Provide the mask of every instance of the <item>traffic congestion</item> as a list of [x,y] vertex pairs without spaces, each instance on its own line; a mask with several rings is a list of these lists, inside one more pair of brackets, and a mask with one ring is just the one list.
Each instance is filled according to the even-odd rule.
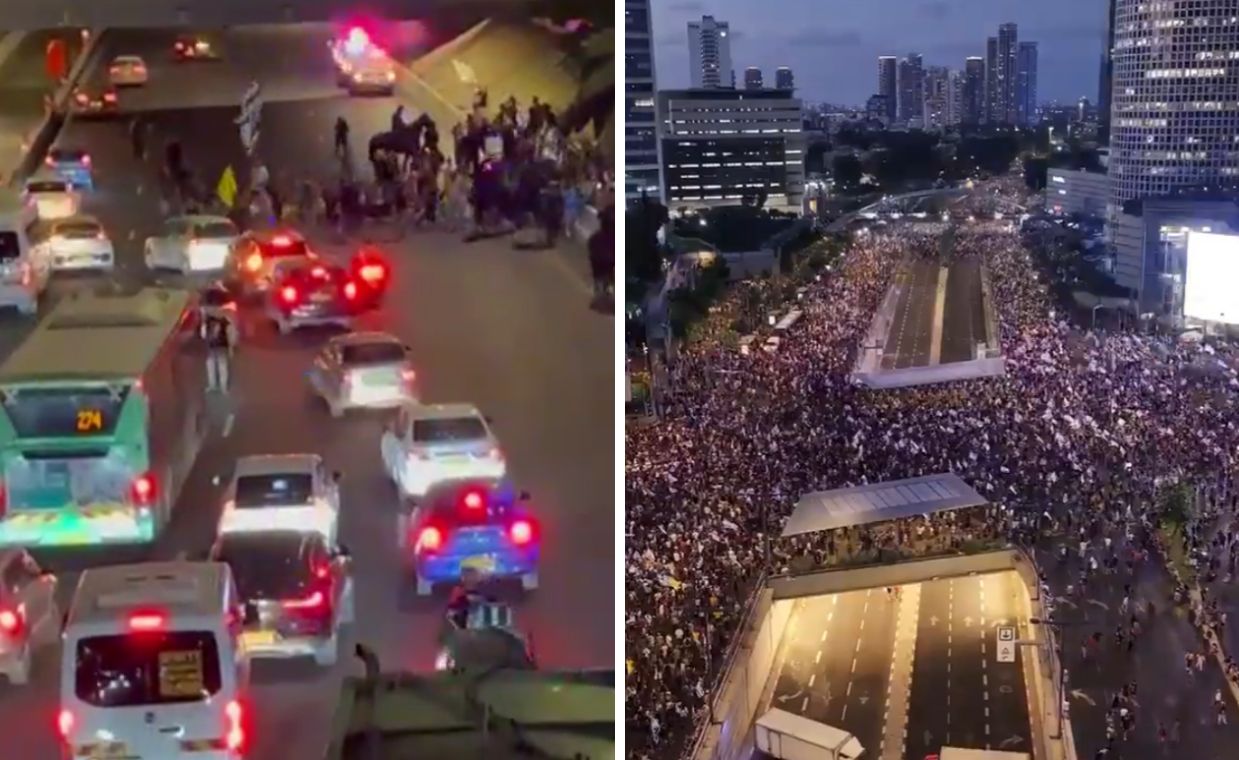
[[[391,112],[393,94],[413,113],[425,108],[397,79],[397,54],[355,61],[356,36],[344,28],[306,25],[197,33],[117,29],[100,42],[95,65],[69,99],[71,117],[38,170],[0,200],[1,306],[12,307],[0,326],[13,350],[0,358],[0,567],[5,568],[0,608],[0,727],[14,757],[321,757],[342,675],[355,670],[351,644],[364,643],[388,668],[424,672],[455,665],[443,642],[478,621],[529,633],[526,659],[553,668],[608,667],[613,658],[613,568],[608,547],[613,546],[612,322],[591,307],[588,263],[566,243],[531,255],[500,234],[473,238],[436,224],[398,233],[368,225],[351,235],[317,220],[242,213],[170,199],[165,180],[181,161],[199,177],[247,175],[253,165],[288,184],[352,167],[332,151],[331,127],[340,118],[377,134]],[[249,82],[266,92],[259,146],[248,156],[237,134],[238,105]],[[464,30],[425,24],[409,56],[421,54]],[[136,114],[145,123],[147,150],[135,150],[131,129]],[[585,611],[580,621],[564,618],[563,609]]]

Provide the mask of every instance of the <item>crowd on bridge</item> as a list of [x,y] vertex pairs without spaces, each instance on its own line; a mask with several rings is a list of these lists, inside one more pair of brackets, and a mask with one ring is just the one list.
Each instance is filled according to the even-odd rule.
[[[1104,519],[1112,511],[1153,520],[1167,490],[1179,482],[1192,486],[1234,469],[1239,437],[1235,416],[1238,353],[1222,345],[1187,344],[1169,336],[1085,330],[1051,298],[1050,289],[1017,234],[989,224],[957,229],[951,255],[981,259],[989,270],[1007,364],[1005,377],[889,391],[868,390],[848,380],[856,352],[899,264],[907,254],[940,255],[937,241],[897,226],[853,239],[839,267],[801,294],[802,317],[775,351],[742,355],[724,340],[703,341],[685,348],[670,369],[662,420],[626,430],[626,592],[628,747],[634,757],[661,757],[681,750],[699,721],[755,582],[765,572],[784,572],[799,558],[828,556],[833,539],[827,534],[773,544],[768,568],[763,530],[777,536],[796,499],[806,492],[947,472],[957,473],[1002,512],[1004,529],[1025,540],[1041,540],[1041,518],[1072,514],[1090,530],[1126,532],[1129,523]],[[1229,562],[1230,548],[1215,556]]]

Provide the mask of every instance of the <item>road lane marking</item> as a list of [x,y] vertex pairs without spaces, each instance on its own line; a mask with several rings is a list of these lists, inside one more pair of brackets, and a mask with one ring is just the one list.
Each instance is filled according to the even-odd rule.
[[823,630],[820,637],[819,641],[823,642],[826,640],[827,636],[827,631]]
[[819,650],[816,655],[815,658],[815,664],[820,664],[821,656],[822,656],[822,652],[823,651]]
[[988,687],[988,676],[985,674],[983,674],[983,687],[984,685],[987,689]]
[[228,438],[231,434],[235,423],[235,412],[230,412],[227,417],[223,426],[222,435],[224,438]]
[[845,696],[849,698],[852,690],[852,686],[853,686],[852,682],[849,682],[847,687]]
[[816,673],[813,674],[812,673],[808,684],[809,688],[812,688],[815,682],[816,677]]
[[855,658],[852,662],[851,672],[854,674],[856,669],[857,660]]
[[802,702],[802,706],[801,713],[807,711],[807,707],[809,702],[809,697],[806,696]]

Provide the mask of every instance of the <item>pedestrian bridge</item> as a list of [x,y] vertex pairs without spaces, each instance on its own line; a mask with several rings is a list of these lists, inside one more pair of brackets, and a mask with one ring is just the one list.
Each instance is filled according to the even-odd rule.
[[[352,0],[4,0],[0,5],[0,28],[33,30],[67,26],[96,28],[111,27],[192,27],[206,29],[237,25],[347,20],[360,14],[394,20],[464,14],[474,16],[538,15],[559,16],[574,2],[558,3],[554,14],[544,0],[366,0],[365,4]],[[581,0],[583,17],[591,15],[584,12],[587,0]]]

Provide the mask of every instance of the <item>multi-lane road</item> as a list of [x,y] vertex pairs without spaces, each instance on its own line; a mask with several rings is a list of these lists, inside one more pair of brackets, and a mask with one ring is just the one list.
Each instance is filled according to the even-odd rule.
[[[983,302],[981,298],[981,268],[978,262],[970,260],[952,262],[943,273],[943,265],[935,260],[917,260],[908,262],[897,283],[901,289],[884,349],[883,369],[900,369],[973,360],[976,343],[986,340]],[[938,300],[941,296],[941,315],[937,314]],[[942,320],[935,330],[935,318]]]
[[[609,667],[613,660],[613,334],[611,317],[592,312],[585,254],[574,247],[545,252],[517,251],[504,239],[463,244],[457,234],[419,230],[385,246],[395,273],[385,309],[371,316],[365,326],[394,332],[411,346],[425,398],[431,401],[472,401],[493,418],[514,478],[531,492],[545,527],[541,589],[526,597],[516,597],[518,624],[534,634],[538,658],[548,667]],[[237,362],[231,413],[202,452],[181,498],[172,525],[152,552],[155,557],[196,556],[210,545],[219,508],[220,486],[238,455],[315,450],[344,475],[341,539],[353,551],[357,614],[354,636],[375,648],[388,668],[431,668],[443,602],[414,600],[407,592],[395,539],[395,492],[379,468],[378,443],[381,421],[370,416],[333,420],[308,400],[302,377],[323,335],[307,334],[281,338],[257,323],[249,325]],[[106,34],[102,61],[114,54],[142,54],[152,70],[149,87],[122,95],[122,109],[141,110],[152,123],[152,155],[169,139],[182,142],[188,162],[213,183],[226,165],[240,166],[241,152],[233,122],[240,93],[252,78],[261,82],[266,97],[260,153],[277,182],[332,176],[332,125],[339,114],[349,120],[360,167],[367,137],[388,128],[393,99],[349,99],[336,90],[326,48],[327,27],[237,28],[221,35],[228,59],[220,63],[172,64],[169,54],[174,32],[124,30]],[[149,281],[142,265],[142,241],[161,226],[154,162],[134,160],[124,122],[71,122],[59,144],[83,147],[93,155],[98,189],[86,199],[86,210],[103,220],[118,247],[118,281]],[[356,665],[347,658],[328,673],[295,663],[256,669],[254,758],[309,758],[321,753],[338,678]],[[53,730],[59,653],[44,651],[30,686],[0,689],[0,729],[7,756],[36,759],[57,757]],[[416,42],[425,50],[465,27],[451,23],[440,30],[423,29]],[[23,330],[17,317],[5,314],[0,324],[0,341],[10,347]],[[73,558],[58,557],[63,597],[75,579]],[[348,252],[344,247],[326,245],[327,254]],[[402,100],[418,113],[416,100]]]
[[[996,626],[1001,625],[1026,626],[1027,620],[1020,598],[1019,579],[1011,572],[921,582],[916,610],[901,609],[902,599],[879,587],[805,599],[788,624],[782,665],[773,692],[771,705],[851,732],[873,757],[922,758],[947,746],[1031,751],[1027,689],[1018,647],[1015,663],[996,663]],[[907,715],[891,710],[893,689],[909,689],[908,682],[893,676],[892,662],[896,655],[896,623],[901,614],[916,617],[916,636]],[[906,721],[906,748],[886,747],[883,741],[892,734],[887,721]],[[908,595],[915,587],[908,584],[899,593]]]

